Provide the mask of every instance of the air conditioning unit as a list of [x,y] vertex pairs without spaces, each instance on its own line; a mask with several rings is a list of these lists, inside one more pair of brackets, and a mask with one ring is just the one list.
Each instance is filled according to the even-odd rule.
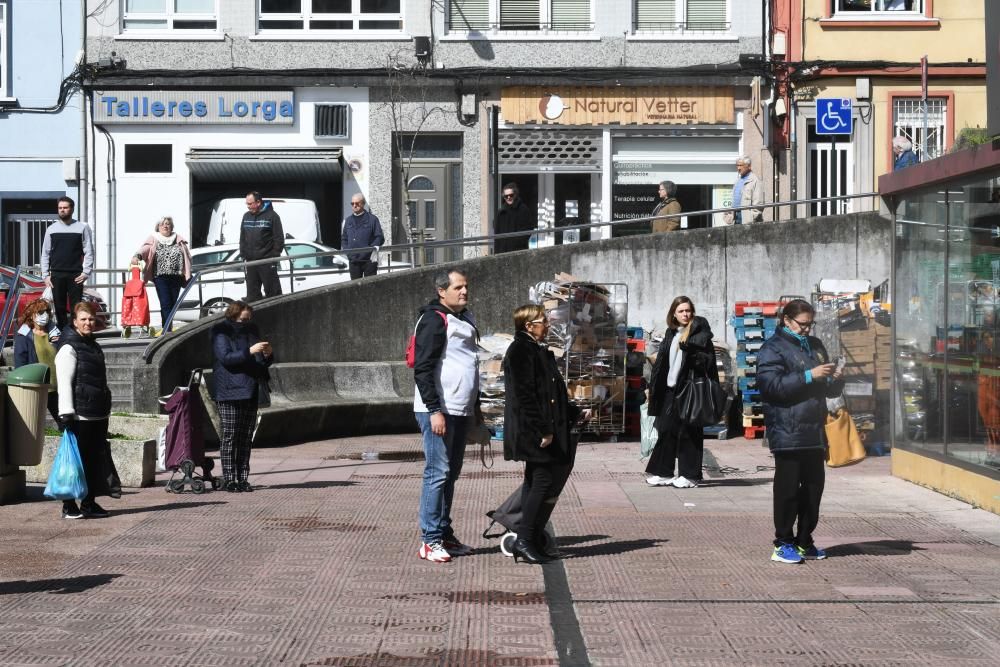
[[346,104],[315,104],[315,113],[314,136],[318,138],[336,138],[345,139],[350,137],[350,106]]

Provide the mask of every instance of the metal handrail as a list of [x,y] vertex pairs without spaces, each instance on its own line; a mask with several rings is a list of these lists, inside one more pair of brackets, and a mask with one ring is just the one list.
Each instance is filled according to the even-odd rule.
[[[410,250],[487,244],[497,239],[517,238],[534,235],[542,237],[575,229],[588,229],[598,227],[632,225],[657,219],[691,216],[789,206],[796,206],[811,203],[877,197],[878,193],[861,194],[796,200],[739,207],[729,207],[636,218],[626,220],[579,224],[548,228],[538,228],[530,230],[435,241],[425,241],[376,247],[370,246],[297,255],[293,259],[307,259],[352,253],[379,250],[390,253]],[[164,330],[168,329],[181,305],[195,284],[200,284],[203,275],[233,270],[237,266],[245,272],[247,267],[267,265],[283,261],[293,261],[291,257],[283,256],[249,261],[226,263],[200,270],[194,273],[179,295],[174,307],[163,325]],[[209,282],[225,282],[223,279]]]

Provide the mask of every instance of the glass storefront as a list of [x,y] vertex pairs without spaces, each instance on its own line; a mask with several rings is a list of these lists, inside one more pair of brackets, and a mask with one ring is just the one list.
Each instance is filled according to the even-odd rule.
[[895,322],[896,387],[894,445],[1000,478],[1000,260],[1000,167],[937,185],[900,193],[895,216],[893,307]]

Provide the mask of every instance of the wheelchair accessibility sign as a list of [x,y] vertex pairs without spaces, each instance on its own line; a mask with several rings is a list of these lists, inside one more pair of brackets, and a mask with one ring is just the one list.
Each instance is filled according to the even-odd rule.
[[816,134],[821,135],[850,135],[853,129],[852,100],[848,98],[820,98],[816,99],[817,108]]

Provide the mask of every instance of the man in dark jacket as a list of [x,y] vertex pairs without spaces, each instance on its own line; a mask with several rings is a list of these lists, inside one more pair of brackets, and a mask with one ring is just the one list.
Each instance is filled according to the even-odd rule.
[[[515,232],[525,232],[535,229],[536,225],[534,216],[529,208],[519,196],[519,191],[516,183],[508,183],[502,190],[503,201],[494,221],[494,234],[501,234]],[[498,254],[506,252],[528,249],[529,245],[529,235],[525,234],[521,236],[494,240],[494,252]]]
[[359,252],[348,253],[350,276],[352,280],[367,276],[374,276],[377,272],[378,249],[384,244],[384,236],[379,219],[365,208],[366,200],[362,194],[356,192],[351,199],[352,214],[346,217],[343,222],[341,232],[341,249],[345,251],[356,248],[374,247],[376,249]]
[[60,221],[49,225],[45,232],[41,251],[40,264],[45,283],[52,291],[53,307],[59,328],[65,331],[69,318],[69,313],[83,298],[83,286],[92,271],[94,263],[93,234],[88,225],[73,218],[75,203],[71,198],[64,196],[57,200],[57,213]]
[[[259,192],[252,191],[246,195],[247,212],[242,219],[240,234],[240,252],[244,261],[280,257],[284,248],[284,235],[281,220],[269,202],[264,202]],[[262,284],[267,297],[278,295],[282,293],[277,271],[277,262],[268,264],[246,267],[247,303],[262,299],[261,290]]]

